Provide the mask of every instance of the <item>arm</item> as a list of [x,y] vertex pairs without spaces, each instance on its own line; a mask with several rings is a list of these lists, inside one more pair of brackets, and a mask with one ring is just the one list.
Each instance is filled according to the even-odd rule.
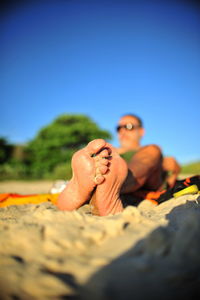
[[162,155],[161,151],[159,147],[155,145],[149,145],[144,147],[143,147],[132,157],[131,161],[128,165],[129,172],[125,182],[122,187],[122,193],[129,193],[133,192],[137,190],[144,185],[151,187],[154,190],[158,189],[162,183],[161,173],[162,175]]

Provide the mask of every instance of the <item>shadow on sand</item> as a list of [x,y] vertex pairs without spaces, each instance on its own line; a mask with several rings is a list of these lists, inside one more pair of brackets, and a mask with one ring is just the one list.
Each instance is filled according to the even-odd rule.
[[[159,300],[179,300],[188,299],[186,300],[200,299],[200,196],[194,201],[189,201],[172,209],[165,217],[168,221],[168,226],[159,226],[154,230],[145,238],[141,240],[126,252],[120,256],[91,276],[87,283],[83,286],[79,285],[73,275],[65,273],[57,273],[53,272],[51,275],[55,276],[60,280],[73,289],[74,293],[70,295],[63,295],[57,299],[86,300],[144,300],[148,299]],[[128,222],[123,230],[129,230]]]
[[128,299],[141,300],[150,298],[155,300],[166,299],[200,299],[200,210],[199,197],[197,202],[189,200],[186,204],[175,207],[171,211],[166,217],[169,222],[167,227],[159,227],[148,235],[145,239],[141,240],[128,251],[113,261],[91,277],[85,286],[79,289],[76,299],[109,300],[113,299],[117,300]]

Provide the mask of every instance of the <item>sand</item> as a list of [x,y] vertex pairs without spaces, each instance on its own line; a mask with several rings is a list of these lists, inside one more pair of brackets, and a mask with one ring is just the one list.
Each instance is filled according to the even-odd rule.
[[197,299],[200,294],[199,290],[200,284],[200,196],[198,194],[185,196],[169,200],[157,206],[146,200],[137,207],[128,206],[122,213],[113,216],[99,217],[90,215],[89,206],[85,205],[78,210],[73,212],[59,211],[52,203],[43,203],[39,205],[31,205],[11,206],[0,209],[0,299],[20,299],[25,300],[44,299],[95,299],[99,300],[122,299],[130,299],[139,300],[151,297],[155,299]]
[[12,193],[27,194],[44,193],[48,193],[52,187],[54,182],[49,180],[50,181],[45,180],[29,181],[25,181],[19,180],[21,181],[13,180],[9,180],[7,181],[0,181],[0,193]]

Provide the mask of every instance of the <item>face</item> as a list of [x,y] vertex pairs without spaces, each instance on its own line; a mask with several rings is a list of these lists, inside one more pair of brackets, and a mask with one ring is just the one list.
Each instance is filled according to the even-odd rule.
[[125,125],[128,127],[119,129],[118,133],[118,137],[120,145],[125,148],[130,148],[138,147],[140,144],[140,139],[143,137],[144,133],[144,128],[139,127],[139,123],[137,119],[131,116],[123,116],[119,121],[118,125],[121,126]]

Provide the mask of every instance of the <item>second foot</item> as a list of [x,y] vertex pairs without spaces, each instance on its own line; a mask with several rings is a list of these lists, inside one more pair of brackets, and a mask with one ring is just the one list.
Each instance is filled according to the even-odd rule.
[[90,202],[91,208],[91,212],[96,215],[105,216],[111,214],[115,214],[123,211],[123,206],[120,197],[120,191],[123,184],[127,176],[128,172],[128,168],[126,162],[122,159],[114,148],[110,144],[109,146],[112,152],[112,157],[110,161],[109,171],[104,175],[105,179],[102,184],[98,185],[92,197]]

